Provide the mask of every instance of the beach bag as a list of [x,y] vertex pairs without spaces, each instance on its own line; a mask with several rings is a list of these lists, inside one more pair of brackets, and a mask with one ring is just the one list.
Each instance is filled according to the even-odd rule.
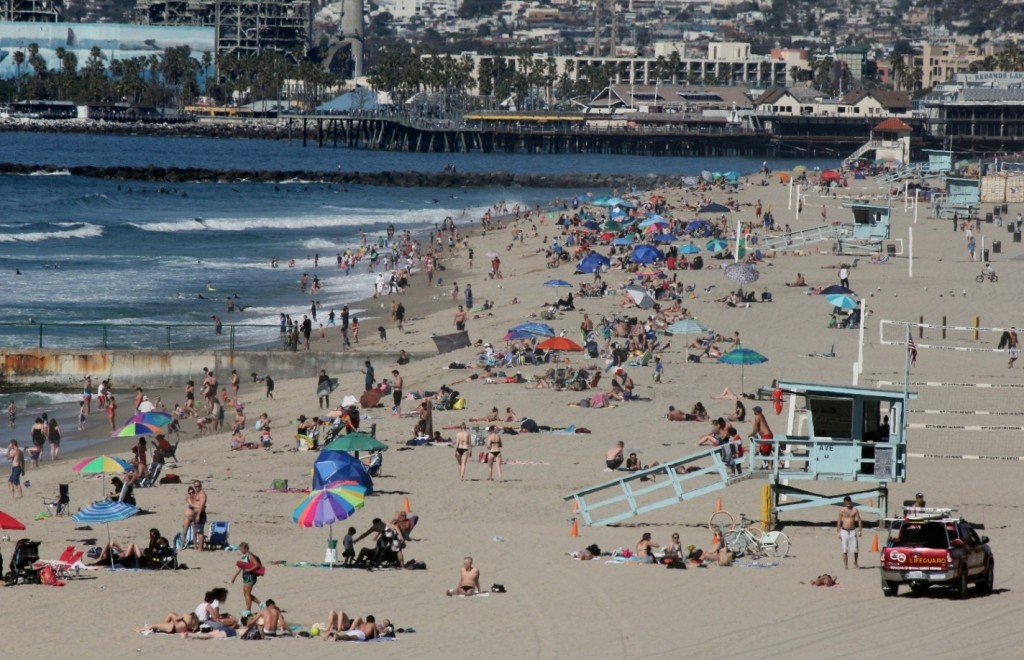
[[250,641],[263,640],[264,638],[261,628],[258,621],[255,621],[249,625],[245,631],[241,636],[240,639]]
[[168,473],[159,480],[159,484],[180,484],[181,482],[180,476],[172,473]]
[[466,400],[462,397],[458,397],[460,398],[456,399],[452,406],[452,410],[460,410],[464,409],[466,405]]

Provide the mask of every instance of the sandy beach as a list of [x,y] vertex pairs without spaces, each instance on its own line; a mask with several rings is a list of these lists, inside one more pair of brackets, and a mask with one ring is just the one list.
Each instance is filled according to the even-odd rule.
[[[348,645],[345,651],[363,657],[501,657],[573,658],[716,657],[861,657],[893,652],[914,658],[1019,656],[1014,621],[1024,605],[1015,592],[1020,564],[1011,548],[1024,539],[1024,517],[1013,496],[1022,471],[1020,461],[910,458],[907,482],[889,486],[892,504],[925,492],[930,505],[958,507],[962,516],[985,524],[996,559],[996,593],[957,602],[941,591],[883,599],[871,537],[886,534],[866,515],[859,570],[841,568],[833,507],[789,513],[781,522],[794,547],[776,566],[718,566],[666,572],[664,567],[575,560],[566,555],[594,543],[605,551],[634,547],[646,531],[662,546],[677,532],[683,545],[712,546],[707,524],[718,494],[673,506],[609,527],[581,527],[578,539],[570,535],[573,508],[562,499],[573,490],[607,481],[604,453],[620,439],[647,464],[692,454],[708,423],[665,421],[669,404],[686,411],[701,400],[713,417],[733,412],[734,402],[711,398],[727,387],[740,392],[741,370],[711,361],[688,365],[683,336],[665,337],[663,382],[654,383],[652,367],[626,367],[642,400],[599,409],[573,407],[585,394],[469,379],[480,370],[446,369],[451,361],[474,363],[480,347],[438,355],[430,335],[454,332],[452,284],[472,285],[476,307],[490,299],[495,306],[468,319],[470,337],[503,349],[506,328],[530,319],[570,290],[543,287],[551,277],[590,283],[592,275],[573,275],[574,261],[549,270],[543,250],[560,231],[546,216],[534,236],[529,221],[472,234],[473,266],[462,254],[444,258],[443,286],[429,288],[421,271],[401,298],[408,311],[403,334],[387,316],[388,299],[376,300],[376,319],[361,320],[360,344],[353,350],[373,361],[378,380],[389,376],[400,348],[414,359],[400,368],[407,392],[451,386],[466,397],[466,409],[434,412],[435,430],[508,407],[545,425],[586,427],[591,434],[524,434],[503,436],[503,481],[486,481],[486,466],[472,459],[461,483],[451,447],[406,447],[414,420],[392,415],[388,407],[366,410],[362,426],[377,425],[377,437],[391,445],[366,507],[332,529],[338,539],[350,524],[362,533],[376,516],[389,521],[407,499],[420,520],[403,555],[426,563],[427,571],[368,571],[271,564],[323,561],[328,529],[302,529],[290,521],[301,494],[270,491],[275,478],[308,488],[315,453],[286,451],[298,415],[317,415],[316,377],[279,381],[272,401],[243,374],[240,396],[251,424],[264,411],[273,421],[275,450],[230,452],[227,433],[194,438],[195,422],[185,420],[173,473],[204,483],[210,520],[231,521],[230,543],[247,542],[268,568],[253,590],[260,599],[272,598],[304,631],[334,610],[391,619],[397,628],[416,629],[392,642]],[[222,610],[243,610],[241,581],[230,584],[238,552],[182,550],[185,571],[86,570],[61,588],[25,585],[4,589],[7,658],[58,656],[70,642],[79,658],[169,656],[214,650],[226,657],[327,657],[338,652],[318,639],[274,640],[255,645],[138,635],[132,628],[194,609],[208,589],[225,585],[231,593]],[[849,283],[868,306],[862,385],[902,380],[905,348],[880,343],[879,322],[884,319],[971,326],[978,315],[982,328],[1014,326],[1021,250],[1000,226],[981,225],[973,233],[1003,242],[1003,253],[993,256],[1000,283],[974,283],[982,264],[969,262],[964,234],[932,216],[923,201],[916,217],[901,198],[893,200],[892,239],[914,237],[913,278],[905,254],[876,265],[861,257]],[[796,253],[767,255],[752,291],[771,291],[774,302],[730,307],[716,301],[736,286],[718,269],[674,272],[695,294],[682,303],[700,323],[769,357],[767,362],[743,368],[743,389],[749,393],[778,379],[849,385],[859,333],[828,328],[829,304],[791,284],[801,272],[810,286],[838,284],[837,264],[854,259],[829,253],[830,242]],[[107,540],[104,526],[82,531],[70,518],[35,519],[60,483],[71,483],[72,511],[93,502],[109,485],[72,474],[70,456],[28,472],[24,499],[12,500],[5,492],[0,509],[27,524],[27,531],[3,531],[4,569],[18,537],[41,540],[41,557],[55,560],[67,545]],[[730,222],[753,222],[757,200],[795,230],[818,226],[823,203],[829,220],[849,220],[842,203],[858,197],[884,203],[885,189],[872,179],[853,180],[835,196],[810,191],[800,221],[787,206],[788,189],[773,176],[765,187],[744,181]],[[1004,353],[921,349],[911,381],[1010,384],[1019,382]],[[183,524],[185,484],[136,490],[139,505],[148,513],[109,526],[114,540],[144,544],[151,527],[171,539]],[[644,315],[643,310],[620,308],[620,295],[576,299],[576,310],[561,312],[549,323],[575,341],[585,312],[593,319]],[[363,374],[336,370],[337,328],[315,345],[329,374],[341,380],[331,402],[363,390]],[[463,556],[473,556],[485,589],[498,582],[508,591],[474,598],[445,598],[445,590],[456,586]],[[763,481],[747,480],[719,492],[724,510],[757,518]],[[699,194],[672,188],[638,195],[665,194],[676,218],[693,218],[681,205]],[[131,439],[118,439],[90,449],[127,458]],[[824,572],[839,576],[839,588],[817,588],[803,584]],[[500,254],[503,279],[490,279],[488,251]],[[612,289],[625,282],[629,274],[614,269],[603,277]],[[169,404],[181,399],[180,389],[148,392]],[[30,420],[20,419],[13,436],[26,446]],[[775,434],[785,433],[785,417],[767,413]],[[570,367],[606,363],[571,353]],[[910,429],[909,452],[931,431]],[[546,369],[526,365],[512,369],[530,378]],[[959,404],[980,411],[989,393]],[[117,390],[123,408],[131,405],[127,385]],[[379,323],[389,329],[386,345],[376,337]],[[523,243],[512,241],[513,228],[526,231]],[[750,421],[736,424],[744,438],[751,433]],[[999,335],[986,334],[983,345],[994,347]],[[715,190],[711,199],[723,203],[730,195]],[[969,345],[962,333],[946,343]],[[90,425],[104,425],[105,418],[94,413]],[[835,358],[808,357],[832,350]],[[968,633],[955,644],[953,630]]]

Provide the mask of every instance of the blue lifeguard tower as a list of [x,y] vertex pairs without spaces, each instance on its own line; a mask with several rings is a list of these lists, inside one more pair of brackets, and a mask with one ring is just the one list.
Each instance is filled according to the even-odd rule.
[[[732,475],[720,448],[709,448],[639,472],[623,473],[622,477],[568,494],[563,499],[575,501],[584,525],[611,525],[645,513],[707,495],[748,479],[764,479],[770,488],[769,524],[774,525],[782,512],[838,504],[847,496],[860,505],[860,511],[883,518],[887,515],[888,483],[906,480],[906,405],[916,394],[864,388],[789,382],[778,382],[777,387],[788,400],[787,432],[770,440],[750,439],[745,453],[743,474]],[[810,489],[812,482],[853,482],[862,487],[842,492],[817,493]],[[794,482],[807,482],[804,488],[794,486]]]
[[842,226],[833,247],[836,254],[849,254],[875,253],[883,251],[883,242],[890,237],[890,222],[891,210],[890,206],[876,205],[856,202],[844,204],[844,208],[850,209],[853,216],[853,222]]
[[976,218],[981,202],[981,195],[980,180],[976,178],[946,177],[946,192],[944,196],[940,195],[933,199],[933,205],[937,218],[952,218],[955,213],[962,219]]

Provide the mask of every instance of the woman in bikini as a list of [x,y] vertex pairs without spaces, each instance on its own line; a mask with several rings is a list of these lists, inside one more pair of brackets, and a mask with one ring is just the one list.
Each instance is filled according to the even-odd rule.
[[193,632],[197,631],[199,627],[199,622],[194,612],[183,616],[170,612],[163,622],[146,624],[133,630],[144,635],[156,633],[171,634]]
[[194,403],[195,396],[194,393],[194,381],[190,380],[186,383],[185,392],[185,398],[186,400],[184,408],[187,415],[194,416],[197,414]]
[[455,450],[455,454],[456,460],[459,466],[460,480],[464,480],[465,471],[468,462],[471,445],[471,435],[464,423],[455,436],[456,445]]
[[491,426],[489,430],[490,432],[486,440],[487,450],[487,454],[486,459],[488,467],[488,480],[493,480],[493,473],[495,465],[497,466],[498,479],[503,481],[501,470],[501,459],[500,457],[502,445],[501,436],[497,431],[495,426]]

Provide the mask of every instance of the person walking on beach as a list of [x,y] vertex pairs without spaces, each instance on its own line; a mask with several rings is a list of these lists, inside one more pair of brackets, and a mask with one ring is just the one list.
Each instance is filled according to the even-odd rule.
[[331,384],[332,386],[331,380],[324,369],[321,369],[319,374],[317,387],[318,401],[319,408],[330,408],[329,396],[332,389]]
[[841,263],[838,274],[840,283],[840,285],[846,288],[849,288],[849,266],[845,263]]
[[488,473],[487,480],[493,480],[493,476],[495,465],[497,468],[498,481],[503,481],[501,469],[501,456],[502,442],[500,434],[497,432],[496,427],[492,425],[489,430],[490,431],[486,441],[487,452],[486,459],[488,467]]
[[470,433],[464,422],[455,436],[455,452],[456,458],[459,468],[460,480],[464,480],[464,477],[469,458],[472,442]]
[[473,293],[471,287],[471,285],[467,284],[464,292],[465,306],[467,310],[472,310],[473,302]]
[[364,387],[366,391],[373,389],[375,382],[375,376],[374,369],[370,361],[366,360],[364,363],[365,368],[361,371],[364,375]]
[[301,328],[305,350],[310,350],[310,341],[312,330],[312,322],[308,316],[304,314]]
[[1008,368],[1012,368],[1019,355],[1019,341],[1018,336],[1015,330],[1011,330],[1009,333],[1008,346],[1008,351],[1009,359]]
[[24,454],[22,450],[15,439],[11,439],[6,452],[6,458],[10,462],[12,467],[11,474],[8,481],[9,491],[14,499],[19,499],[23,497],[23,489],[21,483],[21,476],[24,471]]
[[463,306],[459,305],[456,312],[454,316],[454,324],[457,331],[465,331],[466,318],[467,316]]
[[232,392],[232,400],[236,403],[238,402],[238,398],[240,386],[240,378],[236,370],[231,370],[230,385]]
[[837,534],[840,540],[842,557],[844,569],[848,569],[848,553],[853,552],[854,568],[859,568],[859,558],[858,537],[862,535],[862,520],[859,512],[854,506],[851,498],[848,496],[843,499],[843,506],[840,510],[837,521]]
[[398,370],[392,370],[392,383],[391,381],[393,400],[393,404],[392,412],[400,413],[401,412],[400,408],[403,395],[403,390],[404,380]]
[[459,291],[458,283],[454,281],[453,285],[452,294],[452,301],[457,303],[457,299]]
[[85,404],[86,413],[87,415],[91,414],[92,384],[91,376],[87,376],[82,380],[84,381],[82,399]]
[[252,591],[263,566],[259,557],[251,552],[248,542],[241,542],[238,547],[241,557],[237,564],[238,568],[231,580],[232,585],[236,580],[240,573],[243,579],[243,594],[245,602],[245,609],[251,614],[253,602],[260,603],[259,599],[252,595]]
[[108,399],[108,403],[106,411],[112,434],[115,430],[116,432],[115,419],[117,407],[115,397],[111,394]]
[[405,313],[404,303],[399,302],[395,310],[395,318],[399,331],[404,332],[403,325]]
[[[9,428],[14,428],[16,424],[16,419],[17,407],[14,400],[11,399],[7,408],[7,412],[9,421]],[[84,400],[82,403],[84,407]]]
[[59,454],[62,435],[59,425],[56,419],[50,419],[48,424],[49,432],[47,437],[50,447],[51,462],[57,460]]
[[212,315],[212,319],[214,324],[214,331],[216,336],[222,335],[222,322],[220,318],[216,315]]

